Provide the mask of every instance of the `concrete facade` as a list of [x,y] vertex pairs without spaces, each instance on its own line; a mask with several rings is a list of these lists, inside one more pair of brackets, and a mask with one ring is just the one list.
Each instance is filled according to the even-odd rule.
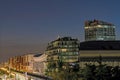
[[80,50],[79,60],[80,62],[80,67],[84,67],[86,63],[89,63],[98,65],[98,62],[101,57],[102,64],[106,64],[110,66],[120,66],[120,50]]

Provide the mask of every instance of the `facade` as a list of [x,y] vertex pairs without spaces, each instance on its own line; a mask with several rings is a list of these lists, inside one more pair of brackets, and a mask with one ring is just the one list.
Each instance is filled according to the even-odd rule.
[[36,54],[30,53],[28,54],[23,55],[19,56],[16,56],[9,59],[9,64],[8,64],[10,68],[18,71],[28,72],[37,74],[44,75],[44,74],[46,67],[46,55],[44,54]]
[[94,21],[86,21],[85,24],[84,29],[85,27],[85,41],[96,40],[115,40],[115,25],[107,22],[96,20],[92,20]]
[[46,68],[46,63],[47,55],[45,54],[38,54],[34,55],[33,59],[34,57],[33,69],[34,73],[42,75],[46,74],[45,73],[45,71],[47,67]]
[[63,38],[59,38],[49,43],[48,44],[47,49],[46,47],[47,60],[48,62],[53,61],[59,61],[57,60],[64,62],[74,62],[78,61],[79,49],[79,41],[77,39],[73,39],[70,37],[61,37]]
[[90,64],[89,63],[93,64],[98,65],[98,64],[101,60],[102,64],[106,64],[110,66],[120,66],[120,41],[84,41],[86,42],[81,42],[80,45],[80,53],[79,57],[80,67],[84,67],[86,63]]
[[9,66],[8,65],[8,62],[6,61],[0,63],[0,68],[5,67]]
[[9,59],[9,67],[13,69],[18,71],[29,72],[33,72],[33,54],[27,54],[20,56],[16,56]]

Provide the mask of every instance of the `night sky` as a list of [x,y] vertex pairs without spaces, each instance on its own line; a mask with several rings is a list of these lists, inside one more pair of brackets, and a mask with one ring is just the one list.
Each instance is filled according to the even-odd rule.
[[78,38],[80,41],[84,41],[84,28],[83,28],[85,19],[86,20],[91,20],[96,19],[101,20],[115,24],[116,28],[116,33],[117,39],[120,39],[120,0],[0,0],[0,61],[7,59],[9,57],[16,55],[21,55],[27,53],[43,53],[48,42],[49,42],[56,39],[58,35],[62,37],[65,36],[70,36],[74,38]]

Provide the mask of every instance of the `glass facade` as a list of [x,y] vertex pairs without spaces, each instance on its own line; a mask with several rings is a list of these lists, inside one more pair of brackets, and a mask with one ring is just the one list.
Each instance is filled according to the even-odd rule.
[[86,21],[85,24],[84,29],[85,27],[85,39],[86,41],[93,40],[115,40],[115,26],[112,24],[106,22],[95,20],[93,21]]

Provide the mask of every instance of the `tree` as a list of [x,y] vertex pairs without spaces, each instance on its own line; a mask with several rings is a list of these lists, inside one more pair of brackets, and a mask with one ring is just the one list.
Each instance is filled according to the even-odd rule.
[[95,74],[96,66],[95,65],[87,64],[86,65],[86,66],[83,70],[82,74],[84,79],[87,80],[95,80]]
[[94,76],[96,76],[95,80],[110,80],[112,75],[111,72],[112,67],[111,66],[107,66],[105,63],[103,66],[102,61],[102,56],[99,56],[98,63],[99,65],[95,67],[97,67],[96,70],[96,75]]
[[57,63],[59,69],[62,69],[63,65],[63,62],[59,60]]
[[120,67],[119,66],[115,66],[112,70],[112,78],[113,80],[117,80],[120,79]]
[[119,80],[120,78],[120,67],[118,66],[113,67],[111,66],[104,65],[100,63],[101,64],[97,65],[86,64],[86,68],[85,66],[82,71],[83,79],[86,80]]

